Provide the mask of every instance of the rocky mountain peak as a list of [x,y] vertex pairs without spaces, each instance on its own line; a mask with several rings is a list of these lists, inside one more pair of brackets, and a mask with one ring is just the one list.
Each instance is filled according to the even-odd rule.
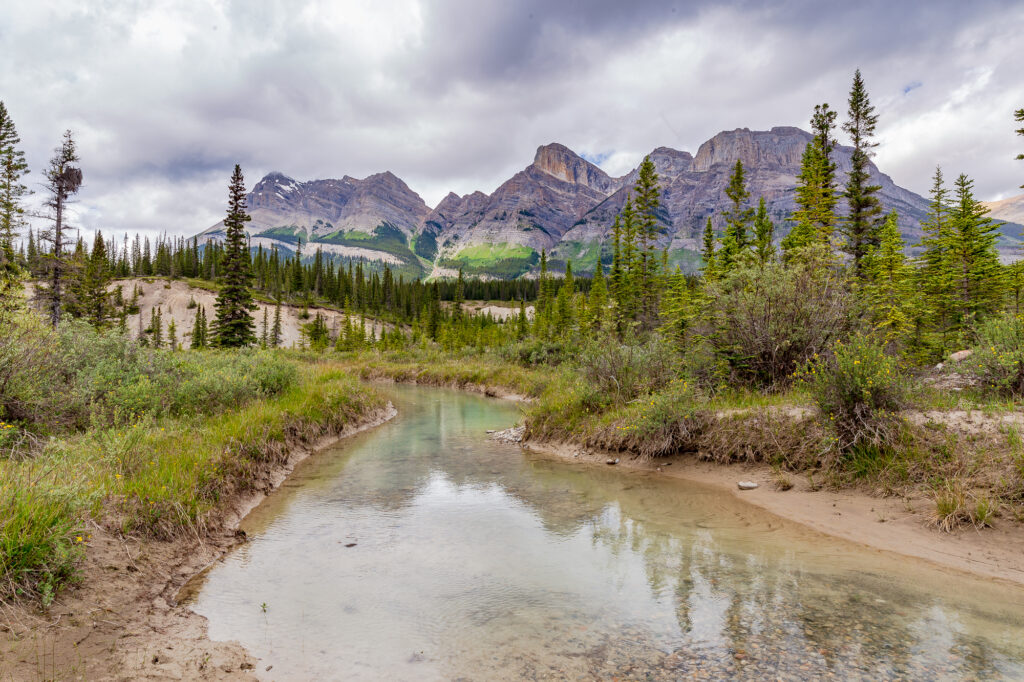
[[552,143],[538,147],[532,166],[554,177],[569,183],[587,186],[607,194],[615,182],[605,172],[595,165],[584,159],[567,147],[558,143]]
[[752,131],[747,128],[740,128],[730,131],[723,131],[701,145],[694,160],[693,170],[701,172],[710,170],[714,165],[723,164],[732,165],[738,159],[746,166],[790,167],[799,165],[806,144],[813,137],[808,133],[795,127],[775,127],[768,131]]

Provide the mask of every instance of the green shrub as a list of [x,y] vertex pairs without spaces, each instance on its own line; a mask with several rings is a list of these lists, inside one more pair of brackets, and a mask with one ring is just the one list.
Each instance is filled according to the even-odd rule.
[[580,350],[577,365],[582,376],[599,391],[608,396],[611,402],[621,405],[642,395],[651,394],[668,385],[679,376],[679,359],[669,343],[656,336],[645,342],[631,342],[621,343],[613,339],[592,339]]
[[1018,398],[1024,397],[1024,317],[1007,314],[990,318],[981,323],[977,332],[977,342],[970,357],[963,363],[966,369],[976,375],[981,386],[990,391],[1002,396]]
[[822,353],[848,326],[849,295],[844,282],[827,267],[799,263],[790,265],[775,263],[762,267],[740,267],[716,280],[708,288],[703,319],[696,332],[706,338],[728,369],[731,381],[766,388],[787,382],[796,370],[818,353]]
[[899,361],[888,353],[881,342],[869,336],[857,335],[845,343],[836,341],[827,355],[813,359],[801,376],[808,383],[819,407],[835,433],[839,449],[844,452],[857,448],[885,448],[893,443],[902,422],[898,412],[906,405],[907,383]]
[[620,408],[612,410],[600,418],[584,439],[586,445],[616,452],[622,452],[645,458],[658,457],[684,451],[693,451],[698,448],[701,437],[714,418],[706,407],[706,398],[689,382],[678,378],[660,392],[645,396]]
[[570,348],[565,343],[558,341],[549,341],[530,337],[530,338],[501,348],[501,356],[508,361],[527,367],[542,365],[559,365],[577,351],[575,347]]

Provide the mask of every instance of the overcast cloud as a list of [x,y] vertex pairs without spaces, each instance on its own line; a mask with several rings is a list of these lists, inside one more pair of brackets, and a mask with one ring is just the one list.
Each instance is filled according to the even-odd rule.
[[86,181],[76,210],[78,223],[86,230],[194,233],[221,219],[232,164],[241,163],[250,187],[272,169],[302,180],[393,171],[433,206],[447,193],[492,189],[531,161],[536,146],[557,140],[601,163],[610,174],[624,174],[657,145],[692,151],[720,130],[806,124],[815,103],[827,101],[842,112],[853,69],[860,67],[880,117],[877,164],[899,184],[925,194],[935,165],[941,163],[948,178],[964,171],[976,179],[979,197],[992,200],[1015,194],[1024,179],[1024,164],[1012,160],[1024,145],[1013,133],[1012,110],[1024,106],[1024,54],[1020,42],[1024,3],[991,1],[867,2],[655,2],[523,0],[380,0],[345,3],[328,0],[151,1],[92,0],[88,2],[0,0],[0,93],[19,129],[36,183],[64,128],[75,131]]

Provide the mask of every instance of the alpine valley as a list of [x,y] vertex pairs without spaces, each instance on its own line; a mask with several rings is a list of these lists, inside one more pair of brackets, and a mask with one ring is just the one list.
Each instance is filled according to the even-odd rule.
[[[536,273],[542,249],[547,252],[552,269],[561,270],[569,259],[577,272],[592,272],[599,255],[606,264],[610,259],[609,235],[612,223],[630,193],[637,171],[615,178],[560,143],[539,146],[532,162],[488,195],[478,191],[461,197],[451,192],[432,210],[415,191],[390,171],[359,179],[349,177],[301,182],[274,171],[258,182],[246,198],[251,220],[246,226],[253,248],[276,249],[291,256],[300,247],[304,256],[312,257],[316,250],[336,259],[364,261],[369,268],[386,265],[408,278],[453,276],[460,267],[468,275],[490,278],[513,278]],[[779,240],[790,230],[789,217],[794,208],[794,190],[803,152],[812,134],[794,127],[775,127],[767,131],[735,130],[722,132],[702,144],[695,155],[662,146],[650,152],[662,189],[660,217],[663,229],[659,247],[668,249],[670,263],[690,272],[699,267],[700,236],[709,215],[719,235],[724,227],[721,216],[729,201],[724,192],[735,160],[743,161],[752,203],[764,196]],[[884,209],[898,211],[902,235],[911,248],[920,241],[928,200],[899,186],[871,163],[872,184],[881,185],[879,196]],[[1021,247],[1021,226],[1007,221],[1000,228],[1000,249],[1005,259],[1016,259]],[[840,188],[850,167],[851,147],[837,146],[834,152]],[[225,226],[221,222],[199,234],[199,242],[223,239]],[[1018,215],[993,203],[993,217],[1020,221]]]

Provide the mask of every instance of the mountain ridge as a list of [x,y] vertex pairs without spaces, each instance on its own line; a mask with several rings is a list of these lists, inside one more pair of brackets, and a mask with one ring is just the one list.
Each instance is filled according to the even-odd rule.
[[[278,171],[263,176],[246,198],[252,220],[246,227],[254,246],[275,247],[292,254],[299,241],[307,245],[306,255],[316,248],[336,257],[363,259],[372,265],[386,263],[411,277],[462,268],[467,274],[488,277],[516,277],[535,271],[543,249],[556,270],[571,258],[578,271],[592,271],[598,259],[607,260],[610,229],[636,178],[637,169],[616,178],[560,142],[539,145],[532,162],[488,194],[478,191],[459,196],[451,191],[432,208],[397,175],[388,170],[359,179],[348,177],[300,182]],[[763,195],[780,238],[788,232],[788,217],[795,207],[794,188],[804,149],[812,134],[789,125],[760,131],[743,128],[720,132],[699,146],[696,154],[663,146],[650,151],[662,188],[660,248],[667,248],[672,262],[692,271],[699,263],[700,237],[708,216],[720,231],[721,214],[728,202],[724,189],[737,158],[743,161],[752,204]],[[910,244],[919,240],[928,200],[900,186],[871,163],[869,170],[885,210],[897,209],[901,231]],[[851,147],[837,145],[834,154],[840,187],[850,167]],[[1019,247],[1019,231],[1006,226],[1003,248]],[[223,223],[218,223],[200,234],[215,239],[223,236]]]

